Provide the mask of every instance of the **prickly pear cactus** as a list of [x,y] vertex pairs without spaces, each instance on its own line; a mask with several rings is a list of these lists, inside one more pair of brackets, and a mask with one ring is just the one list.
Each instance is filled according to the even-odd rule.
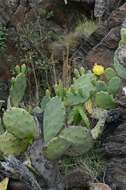
[[[75,73],[75,78],[73,79],[73,83],[69,89],[65,89],[61,83],[57,86],[55,88],[56,97],[50,99],[46,106],[44,110],[44,137],[46,146],[43,151],[46,157],[51,160],[59,159],[62,155],[74,156],[78,156],[86,153],[94,147],[94,143],[103,132],[108,110],[116,107],[115,99],[113,97],[118,91],[121,86],[121,80],[116,74],[114,70],[110,68],[105,70],[106,83],[101,79],[97,78],[94,74],[88,71],[87,74],[83,68],[80,70],[75,70],[74,75]],[[97,119],[98,121],[95,127],[92,130],[89,114],[93,118]],[[65,110],[67,114],[65,119]],[[96,107],[98,111],[94,110]],[[95,113],[95,116],[92,115]]]
[[28,143],[27,139],[22,140],[17,138],[12,134],[6,131],[6,132],[0,135],[0,153],[3,153],[5,155],[19,155],[25,151],[28,145]]
[[72,106],[77,105],[83,103],[87,101],[90,95],[89,93],[85,91],[85,93],[81,94],[82,93],[78,93],[74,94],[73,92],[68,92],[64,100],[65,104],[65,105],[69,106],[67,105]]
[[121,35],[121,39],[119,43],[120,48],[121,47],[125,45],[126,45],[126,26],[123,27],[122,25],[121,32],[120,31]]
[[104,92],[103,91],[96,93],[96,99],[95,97],[96,106],[97,106],[104,109],[110,109],[115,108],[115,103],[114,99],[112,95],[108,95],[110,94],[108,92]]
[[25,110],[21,108],[14,108],[14,107],[9,110],[6,111],[3,118],[5,131],[4,130],[2,134],[0,134],[0,152],[6,155],[19,155],[25,151],[28,145],[32,142],[33,138],[37,137],[37,133],[38,133],[36,125],[34,120],[32,116]]
[[57,85],[56,83],[54,88],[56,96],[58,96],[63,100],[65,96],[66,92],[64,87],[62,81],[59,81]]
[[91,126],[90,127],[90,122],[84,109],[80,106],[78,107],[78,111],[80,115],[85,126],[85,127],[90,128]]
[[67,105],[71,106],[81,104],[86,102],[90,96],[95,90],[95,86],[93,85],[93,81],[95,81],[95,76],[91,73],[90,72],[86,73],[85,72],[83,68],[82,68],[79,70],[76,69],[74,72],[76,78],[74,78],[73,84],[70,89],[71,90],[67,92],[66,95],[65,100],[64,98],[65,105]]
[[81,89],[83,90],[83,93],[88,92],[89,94],[94,91],[94,87],[92,83],[95,79],[94,75],[91,73],[87,73],[83,75],[78,78],[79,79],[74,80],[73,87],[78,90]]
[[107,86],[105,82],[100,80],[96,82],[96,91],[98,92],[102,91],[106,91],[107,90]]
[[46,148],[45,148],[43,152],[46,157],[50,160],[54,160],[58,159],[62,156],[63,156],[64,153],[70,146],[72,144],[65,139],[59,136],[60,137],[55,137],[48,143]]
[[94,140],[95,140],[100,137],[104,129],[106,118],[105,117],[100,119],[99,120],[96,125],[91,131],[92,136]]
[[87,129],[83,127],[79,126],[69,126],[68,128],[64,128],[58,136],[54,138],[48,143],[46,149],[45,147],[44,153],[48,159],[52,160],[59,159],[62,155],[77,156],[81,155],[87,152],[93,147],[94,143],[93,139],[91,135],[90,130]]
[[35,136],[36,138],[37,132],[36,125],[34,120],[32,116],[25,110],[21,108],[16,108],[12,107],[11,109],[6,111],[4,115],[4,123],[5,127],[8,132],[13,134],[15,136],[20,139],[28,139],[30,142]]
[[65,116],[65,109],[63,103],[60,98],[56,96],[57,97],[52,98],[48,103],[46,106],[44,114],[44,137],[45,143],[49,143],[47,142],[49,141],[57,135],[63,127],[64,126]]
[[71,146],[70,147],[65,153],[65,155],[74,156],[78,156],[86,153],[92,148],[93,148],[94,143],[90,130],[87,129],[87,128],[79,126],[71,126],[67,128],[66,128],[61,132],[60,136],[65,139],[69,142],[71,142]]
[[17,78],[13,79],[10,91],[10,97],[11,105],[15,107],[19,107],[18,106],[22,99],[23,99],[26,88],[26,77],[24,73],[20,73],[15,77]]
[[116,71],[121,78],[126,79],[126,72],[125,61],[126,55],[125,57],[126,42],[126,21],[125,19],[122,25],[121,32],[121,39],[119,43],[119,48],[115,51],[114,58],[114,67]]
[[50,100],[51,99],[49,90],[46,90],[46,94],[42,99],[41,104],[40,102],[41,111],[44,112],[47,104]]
[[[124,60],[121,58],[124,58],[126,56],[123,54],[120,56],[121,52],[123,49],[119,48],[118,48],[115,53],[114,58],[114,67],[119,77],[123,79],[126,79],[126,69],[121,62],[120,58],[122,59],[122,61]],[[125,47],[124,48],[125,50]]]
[[112,79],[113,77],[117,76],[116,72],[113,70],[115,69],[113,69],[109,67],[110,68],[106,68],[105,71],[105,76],[108,81]]
[[120,90],[122,86],[122,82],[120,78],[116,76],[117,77],[114,77],[109,81],[107,91],[111,94],[116,95],[116,93]]

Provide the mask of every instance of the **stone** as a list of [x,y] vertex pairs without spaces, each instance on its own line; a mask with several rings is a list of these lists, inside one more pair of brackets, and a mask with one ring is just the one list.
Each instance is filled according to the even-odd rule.
[[107,165],[105,175],[105,179],[106,183],[110,185],[112,189],[125,190],[126,188],[126,124],[124,123],[125,124],[121,124],[112,132],[114,133],[108,133],[106,137],[103,140],[103,144],[104,152],[107,158]]
[[117,58],[119,63],[125,67],[126,67],[126,45],[122,47],[117,49],[116,52],[117,57],[116,55]]
[[120,39],[120,28],[118,27],[114,27],[116,28],[112,28],[105,36],[101,41],[101,42],[94,47],[94,48],[89,51],[86,57],[86,61],[90,69],[91,68],[92,68],[95,63],[97,63],[103,65],[104,67],[108,67],[112,65],[113,60],[113,56],[116,49],[118,45],[118,43]]
[[111,190],[111,189],[107,184],[101,183],[93,183],[91,184],[90,185],[90,190]]
[[71,188],[69,189],[77,188],[81,189],[79,188],[84,188],[84,189],[89,187],[89,183],[93,182],[93,178],[89,175],[88,171],[84,171],[84,170],[80,168],[76,168],[74,169],[67,174],[64,179],[65,186]]
[[[123,5],[116,10],[112,12],[112,13],[108,19],[103,23],[103,25],[105,29],[104,33],[104,37],[100,39],[102,40],[96,44],[90,51],[88,51],[85,59],[86,63],[87,64],[89,68],[93,68],[92,67],[96,62],[106,67],[111,66],[113,62],[113,57],[114,53],[118,46],[118,44],[120,40],[120,28],[122,24],[125,19],[126,15],[126,3],[123,4]],[[89,40],[90,42],[90,39]]]

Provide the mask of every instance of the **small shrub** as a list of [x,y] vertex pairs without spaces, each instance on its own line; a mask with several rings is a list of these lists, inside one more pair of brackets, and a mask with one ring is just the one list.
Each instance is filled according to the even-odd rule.
[[83,22],[82,21],[76,26],[75,31],[75,32],[85,35],[85,37],[89,37],[97,28],[97,26],[95,22],[93,21],[89,21],[87,20]]

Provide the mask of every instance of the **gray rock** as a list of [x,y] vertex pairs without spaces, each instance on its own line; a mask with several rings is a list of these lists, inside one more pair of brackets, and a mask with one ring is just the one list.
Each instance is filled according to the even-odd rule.
[[115,189],[121,190],[125,190],[126,188],[126,125],[125,123],[118,126],[113,133],[106,135],[108,136],[104,139],[103,148],[104,146],[104,151],[107,157],[107,167],[105,173],[105,179],[106,183],[110,184],[113,190],[117,190]]

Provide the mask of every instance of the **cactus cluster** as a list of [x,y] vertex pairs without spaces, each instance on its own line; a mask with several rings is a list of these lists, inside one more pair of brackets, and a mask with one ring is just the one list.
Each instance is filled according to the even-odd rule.
[[44,114],[44,138],[46,145],[44,149],[44,155],[49,159],[54,160],[59,158],[63,155],[67,155],[74,156],[82,154],[86,152],[91,148],[92,148],[94,143],[90,130],[85,127],[79,126],[81,127],[74,126],[70,126],[67,128],[65,124],[65,108],[60,98],[56,96],[57,97],[52,98],[47,105]]
[[117,75],[113,68],[107,68],[105,71],[104,76],[106,80],[107,81],[103,81],[99,80],[96,82],[96,90],[97,92],[95,96],[95,100],[96,106],[97,106],[104,109],[110,109],[115,108],[116,104],[116,97],[122,86],[122,80]]
[[126,79],[126,72],[125,61],[125,57],[126,41],[126,24],[124,20],[124,24],[123,22],[122,26],[120,34],[121,32],[121,40],[120,40],[118,49],[115,51],[114,58],[114,67],[119,76],[123,79]]
[[[43,151],[46,157],[51,160],[59,159],[63,155],[73,156],[77,156],[85,153],[92,149],[94,145],[95,140],[101,135],[104,128],[105,123],[107,115],[107,110],[112,109],[116,107],[116,96],[121,88],[122,82],[115,72],[112,68],[108,68],[104,70],[104,81],[99,75],[98,77],[90,71],[84,72],[86,71],[82,68],[79,70],[75,70],[75,77],[73,80],[73,84],[68,88],[64,88],[62,82],[57,83],[54,88],[55,92],[55,97],[51,97],[51,93],[46,94],[41,104],[41,108],[44,113],[44,137],[45,147]],[[92,128],[91,122],[91,118],[97,119],[97,124]],[[97,118],[95,117],[97,113]]]
[[[45,145],[43,149],[43,153],[48,159],[53,160],[59,159],[62,155],[75,156],[81,155],[86,153],[93,148],[95,141],[102,133],[106,119],[107,115],[107,111],[106,110],[110,109],[115,108],[116,104],[116,96],[121,87],[122,83],[121,79],[117,75],[115,71],[111,68],[107,68],[103,73],[104,77],[104,81],[102,77],[96,75],[90,71],[85,72],[84,68],[80,68],[79,70],[75,70],[75,77],[73,80],[73,82],[69,88],[64,87],[60,80],[54,87],[55,96],[53,98],[50,90],[47,90],[45,95],[42,100],[40,104],[39,112],[43,112],[44,116],[43,123],[44,141]],[[18,108],[20,102],[23,98],[26,87],[26,65],[20,66],[22,67],[16,66],[16,71],[17,75],[15,79],[12,80],[12,83],[10,97],[11,101],[12,107],[4,113],[2,129],[0,135],[0,152],[6,155],[11,154],[18,155],[26,150],[27,147],[37,135],[37,131],[36,124],[32,116],[25,110],[21,108]],[[91,122],[92,117],[98,120],[97,125],[92,127]]]
[[27,83],[26,78],[26,66],[24,63],[22,66],[18,66],[18,64],[15,68],[16,75],[15,79],[14,76],[11,81],[10,96],[10,98],[11,106],[18,107],[20,102],[21,102],[24,96],[24,95],[26,88]]
[[29,143],[31,143],[34,137],[35,138],[37,135],[37,130],[35,122],[33,118],[26,110],[21,108],[16,108],[14,107],[9,110],[6,111],[3,118],[4,126],[4,131],[0,135],[0,152],[1,152],[6,155],[18,155],[26,150],[27,147]]
[[[68,121],[67,120],[67,115],[65,107],[61,98],[56,96],[56,97],[51,98],[49,102],[47,103],[46,108],[44,112],[44,140],[46,145],[43,151],[45,156],[49,159],[51,160],[55,160],[60,158],[61,156],[65,155],[72,156],[76,156],[81,155],[87,152],[94,147],[94,138],[96,138],[96,134],[101,134],[100,131],[100,125],[101,123],[102,131],[103,129],[103,124],[105,121],[106,117],[103,118],[103,113],[101,118],[100,119],[102,122],[98,125],[99,127],[96,126],[95,130],[92,131],[90,125],[89,119],[83,109],[82,106],[75,106],[73,111],[73,119],[71,116],[71,123],[70,121],[70,117]],[[79,125],[70,125],[74,119],[75,115],[74,114],[79,114],[83,121],[84,125],[85,126]],[[69,123],[67,126],[67,122]]]
[[122,86],[122,81],[114,69],[110,68],[105,69],[104,72],[104,81],[102,78],[98,77],[96,77],[91,71],[85,72],[83,68],[79,69],[81,70],[75,70],[75,78],[73,79],[73,83],[68,89],[64,88],[61,82],[55,86],[55,92],[57,96],[61,98],[65,105],[66,106],[75,106],[86,103],[89,99],[92,99],[95,105],[104,109],[110,109],[116,106],[116,97],[118,93]]

